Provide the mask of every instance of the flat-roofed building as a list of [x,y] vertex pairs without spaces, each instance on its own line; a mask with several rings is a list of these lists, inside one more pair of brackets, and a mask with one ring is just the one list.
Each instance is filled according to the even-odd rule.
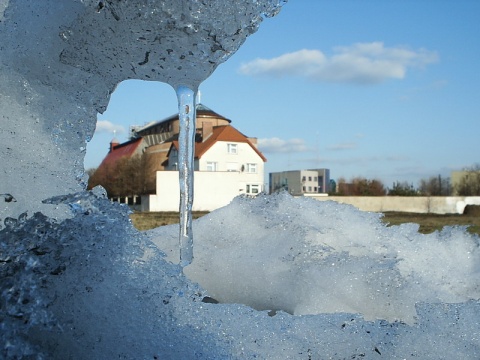
[[295,196],[299,196],[307,194],[320,194],[329,192],[330,176],[330,169],[309,169],[307,170],[294,170],[269,173],[269,185],[270,193],[277,191],[284,190]]

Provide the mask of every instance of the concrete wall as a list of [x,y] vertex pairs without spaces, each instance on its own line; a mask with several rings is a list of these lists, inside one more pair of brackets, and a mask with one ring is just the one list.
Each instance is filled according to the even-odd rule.
[[327,201],[329,200],[352,205],[363,211],[382,212],[394,211],[401,212],[429,213],[444,214],[462,214],[466,205],[480,205],[480,197],[463,197],[459,196],[449,197],[413,197],[391,196],[380,196],[376,197],[362,196],[320,196],[304,195],[320,201]]
[[[240,194],[241,189],[246,187],[240,180],[241,173],[237,172],[194,172],[194,196],[193,211],[211,211],[229,204],[233,198]],[[142,211],[179,211],[180,192],[179,187],[179,175],[177,171],[161,171],[157,173],[157,191],[156,195],[148,195],[142,197]]]

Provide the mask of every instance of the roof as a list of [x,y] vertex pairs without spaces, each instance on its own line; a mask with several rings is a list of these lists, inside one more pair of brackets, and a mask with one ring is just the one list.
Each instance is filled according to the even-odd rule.
[[[268,161],[263,154],[251,142],[246,136],[230,125],[225,126],[220,126],[214,127],[211,135],[203,142],[195,143],[195,153],[194,157],[199,159],[218,141],[246,143],[250,145],[255,152],[259,155],[264,162]],[[179,148],[179,141],[173,141],[172,144],[178,151]]]
[[137,138],[139,139],[134,139],[124,143],[114,146],[112,151],[110,151],[99,166],[99,168],[106,166],[112,165],[120,159],[124,157],[128,157],[129,158],[133,156],[141,144],[143,140],[142,138]]
[[[212,117],[216,118],[223,119],[231,123],[231,120],[217,113],[203,104],[200,103],[196,105],[196,114],[197,118],[200,117]],[[162,120],[151,122],[142,127],[140,127],[135,130],[137,133],[142,132],[152,127],[159,125],[159,124],[177,120],[179,119],[179,115],[180,114],[176,113]]]

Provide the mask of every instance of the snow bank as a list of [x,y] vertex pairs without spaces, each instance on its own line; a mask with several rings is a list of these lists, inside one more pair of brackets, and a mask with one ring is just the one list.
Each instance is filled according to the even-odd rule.
[[[478,275],[480,260],[477,237],[470,236],[463,228],[446,228],[441,232],[425,235],[418,233],[418,225],[411,224],[387,228],[382,222],[379,214],[362,212],[352,206],[329,202],[320,202],[307,198],[293,198],[287,193],[268,196],[260,196],[254,199],[237,197],[229,206],[199,219],[195,224],[195,262],[184,270],[188,277],[202,285],[219,302],[247,304],[258,310],[282,310],[295,315],[342,312],[359,313],[368,320],[382,319],[414,324],[417,314],[414,306],[418,303],[456,303],[480,298],[480,279]],[[175,226],[170,226],[168,234],[163,227],[150,232],[153,240],[168,256],[169,261],[178,262],[178,248],[175,236]]]
[[[467,298],[477,296],[475,266],[478,262],[478,240],[459,229],[447,229],[431,236],[419,235],[413,225],[387,228],[380,224],[378,215],[363,213],[350,206],[291,198],[286,195],[263,196],[254,200],[238,198],[230,205],[194,222],[199,244],[194,263],[185,269],[189,276],[212,288],[208,292],[185,277],[178,266],[168,261],[151,239],[162,246],[173,260],[176,249],[166,246],[175,236],[174,227],[163,227],[143,234],[136,231],[129,220],[127,206],[111,204],[98,187],[93,193],[84,192],[50,199],[47,203],[68,205],[73,217],[57,222],[38,213],[30,218],[11,219],[1,232],[2,354],[5,358],[24,358],[73,359],[255,359],[320,359],[367,358],[476,359],[480,356],[478,326],[480,306],[477,300]],[[211,304],[211,298],[232,303]],[[462,301],[457,303],[440,302],[441,298]],[[317,315],[291,315],[281,310],[301,314],[312,313]],[[445,255],[453,250],[455,258]],[[394,243],[411,242],[408,246]],[[241,303],[258,307],[259,311]]]

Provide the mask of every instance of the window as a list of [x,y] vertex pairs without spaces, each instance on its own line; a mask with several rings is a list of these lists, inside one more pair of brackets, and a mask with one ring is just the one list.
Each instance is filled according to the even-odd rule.
[[302,178],[302,182],[305,182],[306,181],[306,177],[304,175]]
[[227,145],[227,152],[230,154],[236,154],[238,153],[237,144],[229,143]]
[[257,173],[257,164],[255,163],[247,163],[246,166],[246,172],[249,173]]
[[312,181],[312,177],[310,175],[308,178],[308,181]]
[[312,187],[310,185],[308,188],[308,192],[311,192],[312,191]]
[[258,194],[260,191],[260,185],[256,184],[247,184],[246,187],[246,193],[249,194]]
[[314,189],[314,192],[317,192],[317,187],[312,188]]
[[306,187],[304,186],[302,188],[304,193],[306,191]]
[[318,181],[317,176],[316,178],[315,176],[313,181],[316,182]]
[[206,165],[206,170],[209,171],[217,171],[217,163],[215,162],[207,162]]

